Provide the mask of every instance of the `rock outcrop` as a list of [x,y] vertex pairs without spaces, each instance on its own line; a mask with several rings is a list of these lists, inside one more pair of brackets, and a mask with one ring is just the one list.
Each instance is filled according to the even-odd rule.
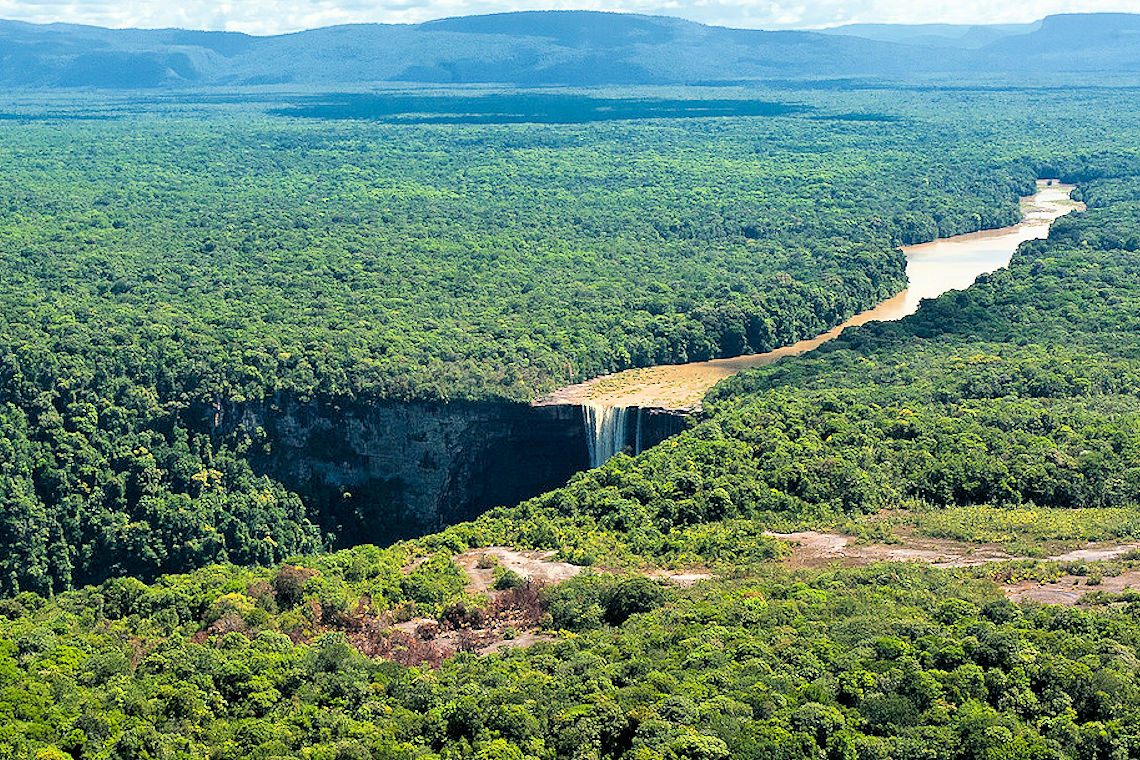
[[[493,506],[514,504],[562,485],[575,473],[589,468],[589,448],[582,406],[535,406],[507,403],[334,403],[286,399],[218,405],[206,415],[208,425],[217,436],[248,435],[253,440],[248,455],[257,472],[271,476],[302,495],[315,519],[342,544],[386,543],[472,518]],[[629,442],[637,440],[634,426],[639,424],[641,447],[646,448],[685,428],[687,417],[662,410],[640,410],[629,415]]]

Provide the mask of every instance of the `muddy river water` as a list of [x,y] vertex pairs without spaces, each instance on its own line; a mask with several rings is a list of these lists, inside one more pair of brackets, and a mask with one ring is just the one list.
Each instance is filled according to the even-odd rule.
[[597,406],[657,408],[681,410],[698,410],[702,398],[716,383],[747,368],[766,365],[785,357],[801,355],[838,336],[845,328],[873,321],[897,320],[914,313],[923,299],[934,298],[949,291],[969,287],[979,276],[1007,266],[1015,250],[1023,242],[1047,237],[1053,220],[1083,206],[1069,199],[1073,186],[1040,179],[1036,194],[1022,199],[1023,222],[1011,227],[962,235],[905,247],[909,285],[906,290],[818,336],[768,352],[680,365],[665,365],[629,370],[563,388],[537,404],[589,404]]

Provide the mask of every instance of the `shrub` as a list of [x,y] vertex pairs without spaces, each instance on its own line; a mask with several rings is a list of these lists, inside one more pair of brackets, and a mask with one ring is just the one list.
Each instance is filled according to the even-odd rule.
[[660,605],[664,598],[664,592],[659,584],[643,576],[634,576],[621,581],[614,587],[602,596],[606,622],[612,625],[622,625],[631,615],[651,611]]
[[281,566],[273,581],[273,587],[277,604],[282,609],[290,609],[298,604],[303,598],[305,585],[310,578],[318,574],[316,570],[286,564]]
[[521,587],[526,583],[526,579],[514,570],[500,567],[496,569],[494,588],[497,590],[509,590]]

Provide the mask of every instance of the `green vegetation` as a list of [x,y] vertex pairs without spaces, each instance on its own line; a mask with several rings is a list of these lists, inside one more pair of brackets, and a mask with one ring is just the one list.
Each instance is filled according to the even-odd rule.
[[[1011,604],[995,583],[1079,574],[1096,589],[1138,566],[1130,555],[1106,565],[1028,561],[954,572],[910,565],[790,570],[786,546],[765,531],[830,522],[882,533],[880,511],[908,505],[920,533],[1012,545],[1137,536],[1140,493],[1140,180],[1128,94],[1071,94],[1019,118],[1038,93],[940,94],[936,114],[920,94],[874,104],[896,120],[829,122],[804,115],[561,126],[393,125],[283,119],[192,99],[102,123],[50,119],[1,123],[0,164],[9,169],[0,224],[0,587],[0,758],[126,758],[680,760],[734,758],[1106,760],[1140,755],[1140,627],[1136,592],[1098,590],[1078,607]],[[820,329],[900,285],[899,243],[1011,221],[1016,198],[1040,174],[1079,181],[1090,211],[1058,223],[1051,240],[1024,245],[1007,271],[925,306],[913,319],[857,329],[813,355],[748,372],[717,388],[699,425],[637,457],[622,455],[554,491],[406,543],[321,552],[353,538],[253,467],[278,445],[257,430],[217,430],[212,416],[241,402],[307,398],[329,405],[413,399],[523,399],[574,377],[626,366],[766,348]],[[490,559],[491,546],[551,551],[568,580],[543,587]],[[805,94],[817,107],[858,114],[881,93]]]
[[987,505],[924,510],[906,517],[912,518],[916,528],[923,535],[955,539],[973,543],[1018,544],[1032,545],[1050,542],[1074,542],[1107,541],[1140,535],[1140,511],[1130,507],[1086,508],[994,507]]
[[[1137,740],[1137,650],[1140,638],[1133,602],[1124,608],[1019,608],[1004,600],[991,582],[913,566],[873,566],[867,569],[793,574],[771,567],[754,569],[746,580],[710,582],[690,590],[667,589],[646,578],[585,575],[550,590],[540,602],[553,625],[574,630],[546,642],[489,656],[462,653],[441,662],[432,644],[385,631],[392,618],[412,602],[399,567],[407,552],[363,547],[312,562],[298,600],[283,594],[280,575],[298,571],[287,565],[277,573],[218,567],[164,580],[152,587],[122,579],[46,602],[30,592],[3,603],[0,656],[5,688],[0,695],[0,749],[12,757],[143,757],[414,758],[750,758],[819,756],[861,758],[1126,757]],[[454,588],[441,601],[419,601],[420,611],[436,610],[442,620],[471,620]]]
[[353,541],[341,531],[383,511],[356,500],[316,512],[246,463],[271,460],[277,442],[244,427],[230,437],[214,427],[221,410],[240,417],[240,404],[313,399],[329,408],[387,400],[528,399],[565,382],[635,365],[686,361],[772,348],[816,333],[900,288],[904,266],[894,245],[1015,221],[1017,194],[1030,190],[1036,168],[981,141],[962,141],[958,152],[924,159],[930,124],[831,122],[798,115],[559,126],[401,126],[273,118],[244,107],[188,99],[135,114],[130,99],[107,106],[114,120],[52,119],[62,108],[81,116],[90,101],[61,99],[15,105],[29,117],[0,123],[0,159],[7,181],[0,195],[0,439],[6,475],[0,487],[0,589],[48,593],[126,573],[144,579],[217,561],[269,563]]
[[[962,293],[950,294],[903,323],[864,327],[815,355],[748,372],[717,390],[707,421],[634,459],[623,455],[552,493],[388,550],[365,546],[264,569],[217,566],[147,584],[121,578],[47,599],[28,591],[0,603],[0,750],[14,757],[419,758],[948,758],[1128,758],[1140,744],[1140,629],[1132,593],[1091,595],[1083,607],[1015,606],[989,578],[1050,580],[1077,570],[1094,584],[1135,564],[1127,559],[1106,567],[1022,563],[954,573],[906,564],[791,572],[775,562],[781,550],[762,530],[796,521],[852,518],[906,501],[923,500],[918,525],[965,539],[993,539],[981,529],[1026,531],[1041,539],[1127,535],[1136,519],[1138,283],[1140,198],[1125,178],[1088,181],[1082,189],[1094,208],[1059,225],[1052,240],[1024,246],[1009,269]],[[499,544],[558,550],[562,559],[593,567],[545,590],[511,577],[481,553],[479,569],[494,571],[503,589],[474,596],[452,554]],[[719,576],[689,588],[644,577],[651,568],[701,566]],[[518,649],[479,655],[488,635],[511,640],[521,628],[547,630],[546,639]]]
[[[11,176],[1,237],[6,288],[13,292],[5,335],[76,366],[34,366],[37,373],[95,382],[120,378],[154,391],[160,402],[200,403],[271,396],[527,400],[564,382],[631,366],[697,360],[771,348],[815,333],[900,288],[903,262],[893,246],[1016,221],[1015,194],[1029,192],[1035,169],[1008,160],[978,161],[977,147],[951,161],[930,161],[914,155],[925,136],[915,127],[846,126],[794,117],[558,127],[432,128],[267,119],[240,111],[215,120],[131,119],[108,123],[6,124],[0,163]],[[70,155],[66,146],[80,143],[84,155]]]

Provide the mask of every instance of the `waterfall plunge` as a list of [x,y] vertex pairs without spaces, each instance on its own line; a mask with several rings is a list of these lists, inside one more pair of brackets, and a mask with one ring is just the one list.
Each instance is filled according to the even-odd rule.
[[[615,407],[593,404],[583,404],[583,413],[591,468],[599,467],[617,453],[625,449],[627,442],[627,421],[631,407]],[[641,451],[641,408],[632,408],[636,418],[636,427],[633,451],[635,455]]]

